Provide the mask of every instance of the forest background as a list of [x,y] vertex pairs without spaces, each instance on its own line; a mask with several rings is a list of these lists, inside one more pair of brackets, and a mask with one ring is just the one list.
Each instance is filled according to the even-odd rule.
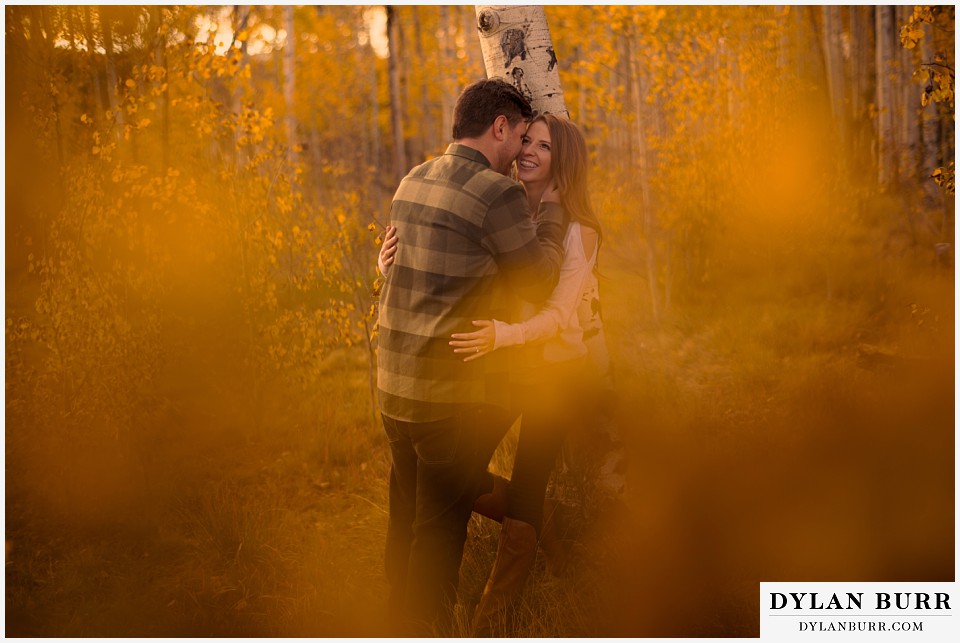
[[[12,636],[319,636],[380,634],[385,592],[382,562],[389,457],[374,405],[376,251],[394,188],[410,167],[442,152],[449,139],[451,108],[462,86],[485,76],[472,6],[6,6],[5,15],[6,634]],[[947,581],[954,575],[954,7],[945,6],[547,6],[567,108],[586,133],[591,153],[593,199],[605,229],[601,289],[620,405],[612,409],[629,457],[627,493],[616,503],[599,502],[588,472],[563,487],[580,562],[560,581],[535,574],[513,624],[515,636],[757,636],[760,580]],[[497,526],[475,517],[462,571],[465,604],[477,599],[492,558]],[[494,465],[509,472],[509,440]]]

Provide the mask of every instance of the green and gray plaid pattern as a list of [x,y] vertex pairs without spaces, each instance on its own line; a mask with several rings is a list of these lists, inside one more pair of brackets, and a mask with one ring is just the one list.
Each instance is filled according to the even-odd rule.
[[443,155],[414,168],[401,182],[391,205],[391,224],[396,226],[400,246],[381,293],[379,316],[378,378],[381,413],[398,420],[426,423],[455,415],[458,406],[467,403],[506,404],[509,351],[498,351],[481,359],[465,363],[448,345],[451,333],[475,330],[471,323],[475,319],[511,319],[518,297],[535,302],[544,301],[557,283],[562,256],[563,208],[542,208],[536,226],[528,215],[525,193],[519,184],[491,169],[486,157],[474,148],[452,143]]

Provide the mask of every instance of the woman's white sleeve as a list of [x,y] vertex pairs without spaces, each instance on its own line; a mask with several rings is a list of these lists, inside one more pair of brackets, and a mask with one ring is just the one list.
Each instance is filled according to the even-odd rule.
[[589,260],[585,258],[582,248],[582,242],[579,234],[571,236],[566,246],[558,284],[540,311],[532,317],[522,322],[511,324],[494,320],[496,334],[495,348],[522,344],[545,340],[555,336],[568,325],[569,321],[576,312],[584,282],[595,264],[596,250],[594,249]]

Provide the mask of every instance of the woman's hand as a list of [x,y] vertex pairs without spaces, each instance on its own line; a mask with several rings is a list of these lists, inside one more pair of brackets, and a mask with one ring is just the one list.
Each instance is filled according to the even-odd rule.
[[396,226],[386,226],[386,235],[380,249],[378,257],[378,264],[381,274],[386,276],[395,260],[395,255],[398,248],[398,239],[396,235]]
[[481,357],[493,351],[495,346],[496,332],[493,320],[478,320],[471,323],[480,329],[469,333],[455,333],[451,335],[453,340],[448,343],[454,348],[454,353],[465,353],[469,355],[462,361],[467,362]]
[[561,194],[555,182],[551,181],[541,197],[541,202],[561,203]]

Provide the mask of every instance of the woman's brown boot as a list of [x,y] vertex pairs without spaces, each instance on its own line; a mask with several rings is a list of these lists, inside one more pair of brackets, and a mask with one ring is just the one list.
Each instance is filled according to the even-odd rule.
[[507,605],[520,593],[535,559],[538,539],[536,529],[530,524],[509,518],[504,518],[496,558],[493,568],[473,617],[472,637],[488,637],[492,635],[494,627],[504,620]]
[[[539,540],[539,545],[543,550],[545,556],[547,572],[557,578],[562,575],[568,564],[571,541],[564,538],[562,531],[558,524],[558,514],[559,502],[548,498],[544,501],[542,525]],[[506,506],[506,496],[510,481],[500,476],[491,474],[493,479],[493,487],[492,491],[481,496],[475,501],[473,512],[503,523]]]

